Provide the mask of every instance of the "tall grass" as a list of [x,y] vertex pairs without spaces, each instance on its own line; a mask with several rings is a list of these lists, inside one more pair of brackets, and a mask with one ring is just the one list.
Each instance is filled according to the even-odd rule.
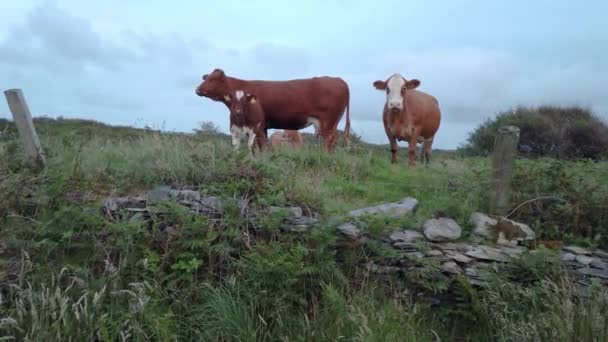
[[[500,340],[606,340],[607,291],[598,287],[585,296],[575,285],[553,275],[552,263],[542,259],[504,271],[516,278],[527,277],[529,284],[514,286],[507,277],[496,279],[492,286],[480,292],[437,276],[437,265],[430,264],[415,272],[404,283],[371,276],[357,266],[364,256],[358,248],[342,262],[336,261],[335,226],[350,209],[415,196],[420,204],[413,216],[401,219],[379,217],[360,221],[361,228],[378,239],[392,230],[404,228],[419,229],[424,221],[438,212],[456,218],[468,235],[468,216],[474,211],[486,211],[491,166],[486,158],[465,158],[449,153],[436,153],[430,166],[407,167],[404,153],[400,163],[391,165],[388,151],[355,144],[350,152],[339,148],[332,154],[321,153],[319,147],[309,146],[300,151],[276,150],[250,158],[245,150],[235,154],[226,138],[216,134],[186,135],[135,130],[66,120],[39,124],[43,144],[48,156],[48,168],[39,174],[27,169],[14,131],[0,141],[0,340],[93,340],[326,341],[330,340],[373,341]],[[605,214],[593,209],[608,193],[602,183],[607,177],[605,165],[538,160],[516,162],[515,199],[525,200],[528,194],[557,193],[570,204],[535,204],[522,207],[515,218],[531,224],[541,236],[558,236],[549,227],[551,217],[560,217],[563,235],[572,240],[583,239],[590,244],[604,244],[607,231]],[[226,218],[218,223],[194,216],[177,203],[158,204],[163,213],[155,214],[149,223],[136,216],[128,221],[111,221],[99,210],[103,200],[113,194],[140,194],[163,183],[221,197],[227,202]],[[242,218],[230,204],[245,196],[251,208],[296,205],[322,214],[322,220],[312,232],[304,234],[279,233],[279,218],[272,216]],[[455,287],[459,305],[434,308],[418,300],[417,293],[407,290],[409,285],[438,294]],[[379,244],[367,246],[379,257],[392,252]],[[585,228],[592,227],[591,239]]]

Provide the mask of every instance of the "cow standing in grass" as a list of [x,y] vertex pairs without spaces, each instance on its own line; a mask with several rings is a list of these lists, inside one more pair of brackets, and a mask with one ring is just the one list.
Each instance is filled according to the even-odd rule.
[[229,105],[224,99],[224,95],[230,93],[236,89],[242,90],[247,93],[255,94],[260,101],[265,115],[265,131],[270,128],[276,129],[299,130],[313,125],[324,141],[326,151],[333,151],[337,134],[337,126],[346,110],[345,140],[349,146],[350,128],[349,105],[350,94],[348,85],[343,79],[335,77],[318,77],[280,81],[256,80],[245,80],[227,76],[222,69],[214,69],[211,73],[203,76],[203,81],[196,89],[196,94]]
[[372,85],[377,89],[386,92],[386,100],[383,111],[383,120],[385,131],[391,146],[391,163],[397,163],[397,141],[408,141],[408,166],[415,166],[416,143],[422,143],[422,161],[426,160],[427,166],[430,161],[430,157],[433,140],[441,122],[441,113],[437,99],[431,95],[416,89],[420,85],[420,81],[416,79],[408,80],[398,73],[394,73],[385,81],[377,80]]
[[232,144],[235,150],[237,150],[242,140],[247,139],[249,153],[252,155],[255,147],[255,142],[259,148],[260,152],[264,151],[267,139],[265,127],[265,119],[262,107],[255,94],[247,93],[242,90],[238,90],[224,95],[223,100],[227,104],[230,111],[230,130],[232,138]]

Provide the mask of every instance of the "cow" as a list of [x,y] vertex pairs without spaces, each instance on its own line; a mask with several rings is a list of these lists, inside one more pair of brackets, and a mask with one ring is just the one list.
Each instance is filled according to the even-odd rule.
[[433,96],[417,89],[421,82],[417,79],[406,80],[400,73],[394,73],[385,81],[379,80],[373,81],[373,86],[378,90],[386,92],[386,99],[383,110],[383,124],[391,146],[391,163],[397,163],[397,141],[408,141],[408,166],[415,166],[416,156],[416,143],[422,143],[422,160],[429,164],[432,145],[435,135],[438,130],[441,119],[441,113],[437,99]]
[[254,143],[256,143],[261,153],[264,151],[267,139],[265,127],[265,116],[261,105],[256,95],[239,89],[231,92],[224,95],[222,99],[228,106],[230,113],[230,130],[232,138],[232,144],[235,150],[237,150],[243,137],[247,139],[249,154],[252,155],[255,147]]
[[296,130],[284,130],[282,131],[278,131],[274,133],[270,136],[270,144],[273,146],[280,146],[287,145],[291,146],[296,150],[300,149],[303,143],[303,139],[300,133]]
[[314,125],[315,129],[324,141],[324,149],[329,152],[333,151],[337,133],[337,126],[346,109],[345,139],[347,146],[350,146],[350,121],[349,110],[350,94],[348,84],[341,78],[327,76],[279,81],[259,80],[246,80],[228,76],[222,69],[216,68],[209,74],[203,74],[202,81],[197,87],[195,91],[198,96],[205,97],[229,105],[224,99],[224,95],[235,89],[239,89],[256,95],[259,99],[265,113],[266,133],[269,128],[277,129],[298,130]]

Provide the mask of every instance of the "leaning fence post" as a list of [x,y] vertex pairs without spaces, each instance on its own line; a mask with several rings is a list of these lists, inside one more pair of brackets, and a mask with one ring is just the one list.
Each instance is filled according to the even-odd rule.
[[10,89],[4,91],[7,102],[20,136],[29,161],[38,166],[46,166],[46,159],[40,143],[39,138],[36,132],[30,112],[21,89]]
[[498,129],[495,139],[492,166],[492,174],[490,196],[490,214],[502,216],[506,215],[510,206],[511,190],[511,182],[513,171],[513,165],[519,139],[520,129],[514,126],[505,126]]

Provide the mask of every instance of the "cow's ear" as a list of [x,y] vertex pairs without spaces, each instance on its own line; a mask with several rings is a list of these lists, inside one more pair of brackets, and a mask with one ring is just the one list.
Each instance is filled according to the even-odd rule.
[[246,97],[247,101],[253,104],[254,103],[256,103],[257,99],[257,97],[255,95],[251,94],[246,94]]
[[386,90],[387,86],[387,83],[384,81],[378,80],[374,82],[373,81],[373,86],[378,90]]
[[406,88],[409,89],[413,89],[417,88],[420,84],[421,82],[417,79],[413,79],[406,82]]
[[223,98],[225,102],[230,102],[231,100],[231,96],[229,94],[225,94]]
[[215,73],[219,75],[220,77],[224,77],[225,75],[225,73],[223,69],[217,68],[215,69],[214,69],[213,73]]
[[208,74],[204,74],[202,77],[202,80],[206,80],[206,79],[208,76]]

